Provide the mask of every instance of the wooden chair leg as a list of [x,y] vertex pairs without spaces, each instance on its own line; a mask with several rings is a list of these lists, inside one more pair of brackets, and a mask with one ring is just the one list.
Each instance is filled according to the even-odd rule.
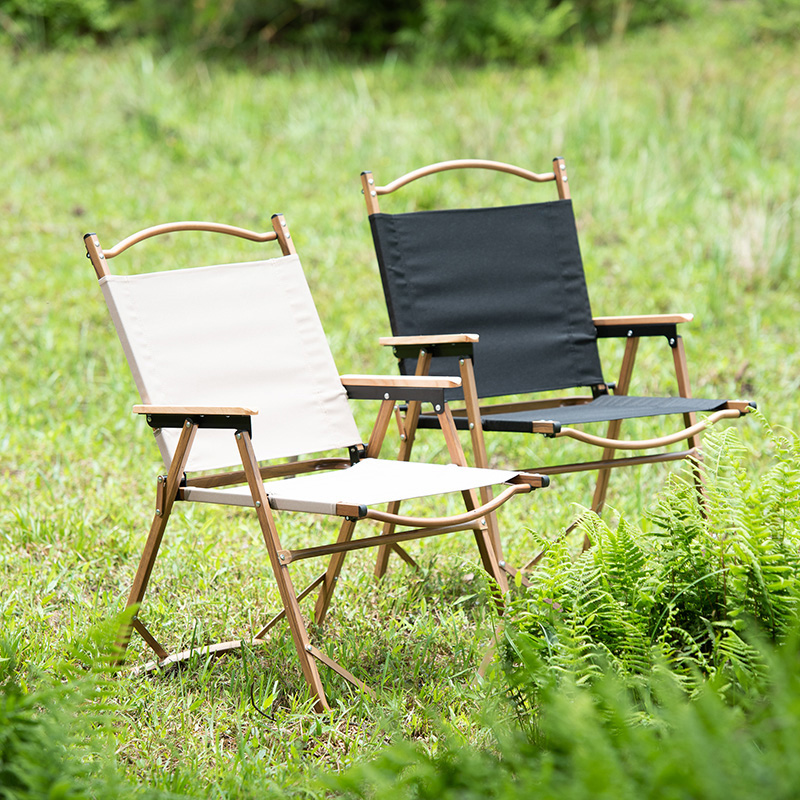
[[[345,553],[333,553],[315,606],[315,621],[318,626],[323,624],[335,590],[339,574],[344,561]],[[356,520],[345,520],[341,526],[337,542],[346,542],[351,540],[356,524]],[[384,547],[387,552],[390,548]]]
[[[144,597],[170,514],[176,498],[197,430],[197,426],[187,421],[182,429],[167,476],[159,476],[156,497],[156,507],[154,516],[142,556],[127,601],[126,608],[136,605],[140,605]],[[122,663],[129,642],[135,618],[120,631],[117,642],[118,653],[116,664]],[[146,628],[140,623],[142,636],[161,658],[166,657],[166,652],[155,639],[146,633]]]
[[[508,584],[506,573],[500,568],[494,541],[487,522],[483,519],[480,531],[476,529],[475,536],[484,567],[489,574],[497,583],[501,593],[505,594],[508,590]],[[445,405],[439,413],[440,425],[444,435],[452,463],[461,466],[467,466],[466,460],[449,406]],[[467,509],[471,510],[479,505],[478,496],[475,491],[462,492]]]
[[[491,535],[485,519],[483,519],[479,528],[474,531],[475,540],[479,551],[484,569],[495,582],[500,592],[494,592],[496,606],[501,615],[504,608],[503,596],[508,590],[508,583],[506,573],[499,565]],[[477,495],[473,492],[463,492],[466,507],[470,510],[477,507]]]
[[[398,455],[398,460],[409,461],[417,429],[418,421],[421,410],[421,403],[417,401],[409,402],[403,427],[403,437]],[[393,548],[386,546],[380,546],[378,550],[374,572],[376,578],[382,577],[387,571],[389,558]],[[432,354],[422,349],[419,355],[415,375],[420,376],[428,375],[432,361]],[[400,502],[389,504],[387,511],[394,514],[399,512]],[[395,528],[393,524],[387,523],[383,526],[382,534],[391,534]]]
[[[688,371],[688,364],[682,337],[678,335],[673,350],[673,356],[678,386],[679,395],[683,397],[691,397],[691,390]],[[694,482],[698,497],[698,501],[701,512],[705,517],[707,508],[707,499],[702,475],[697,462],[702,459],[699,449],[700,444],[699,435],[688,438],[688,443],[691,448],[695,448],[698,452],[696,459],[692,464]],[[688,428],[696,423],[696,413],[689,413],[684,415],[684,423]]]
[[[632,374],[638,349],[639,341],[638,337],[627,338],[619,376],[614,394],[627,395],[629,391]],[[592,510],[600,514],[604,506],[610,478],[611,468],[598,470],[598,477],[592,504]],[[609,424],[605,438],[615,439],[619,437],[621,426],[621,420],[613,420]],[[603,451],[602,461],[613,458],[615,450],[608,448]],[[588,536],[584,536],[583,549],[586,550],[591,545]]]
[[[470,424],[470,435],[475,466],[481,468],[489,468],[488,459],[482,427],[479,402],[472,358],[464,358],[458,360],[468,419]],[[496,513],[493,512],[487,516],[487,524],[497,560],[500,564],[505,562]],[[488,503],[493,499],[493,493],[491,487],[482,487],[480,491],[482,503]]]
[[281,598],[302,671],[310,691],[315,700],[315,710],[320,711],[330,709],[312,651],[311,645],[288,569],[288,565],[282,564],[278,554],[282,548],[250,438],[248,432],[240,431],[235,434],[248,484],[255,503],[258,518],[274,575],[278,586]]

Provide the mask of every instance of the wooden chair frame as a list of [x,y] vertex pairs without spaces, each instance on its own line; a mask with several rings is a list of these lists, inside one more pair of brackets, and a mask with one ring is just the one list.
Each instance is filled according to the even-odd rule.
[[[433,357],[458,355],[464,398],[463,407],[452,409],[455,420],[467,420],[475,466],[488,466],[482,415],[588,403],[601,393],[628,395],[640,339],[644,337],[665,336],[671,349],[679,398],[692,398],[687,360],[682,337],[678,333],[677,326],[692,321],[692,313],[592,317],[599,338],[621,337],[626,341],[617,383],[592,387],[593,394],[489,405],[480,404],[473,365],[473,353],[480,347],[477,333],[380,337],[380,345],[392,347],[397,358],[417,358],[417,375],[428,375]],[[539,465],[533,469],[538,473],[551,475],[597,470],[598,477],[590,508],[600,514],[605,504],[611,469],[686,459],[700,460],[699,435],[707,427],[720,420],[737,418],[753,409],[755,404],[745,401],[729,401],[724,408],[699,421],[695,412],[683,414],[684,430],[640,442],[620,440],[621,420],[610,420],[605,437],[593,436],[576,429],[548,423],[534,423],[530,432],[551,438],[569,437],[603,449],[601,458],[591,461],[557,465]],[[361,174],[362,190],[369,215],[381,213],[379,199],[421,178],[449,170],[482,169],[502,172],[536,183],[554,182],[559,200],[569,200],[571,196],[565,159],[553,158],[553,172],[535,173],[507,163],[478,159],[467,159],[439,162],[410,172],[385,185],[377,185],[373,173],[367,170]],[[420,407],[409,404],[403,418],[398,414],[402,441],[397,458],[409,460],[418,426]],[[517,571],[505,561],[496,521],[493,516],[489,523],[498,563],[512,575]],[[645,451],[662,448],[683,441],[688,443],[687,449],[614,458],[615,451]],[[374,570],[381,576],[387,568],[390,548],[382,548]],[[491,499],[491,489],[486,487],[480,491],[483,503]],[[695,469],[695,482],[702,501],[702,487],[699,472]],[[526,565],[525,569],[532,567],[540,558],[541,554]],[[386,525],[384,533],[391,534],[391,525]]]
[[[507,588],[505,576],[498,564],[486,524],[487,515],[514,495],[547,485],[548,477],[519,474],[501,494],[482,504],[473,489],[462,492],[467,512],[443,518],[417,518],[360,506],[338,504],[334,514],[342,520],[336,542],[302,549],[284,548],[278,533],[265,480],[349,467],[356,461],[378,457],[398,399],[414,403],[431,402],[441,422],[452,462],[467,465],[450,409],[444,399],[444,390],[459,385],[456,378],[385,376],[342,376],[343,384],[351,397],[380,399],[377,418],[367,444],[353,447],[348,457],[311,459],[270,465],[259,464],[251,440],[251,420],[257,409],[233,407],[135,405],[133,412],[144,416],[155,433],[164,428],[177,428],[181,432],[167,473],[158,477],[154,515],[127,601],[127,608],[134,608],[132,620],[119,634],[120,666],[134,628],[158,657],[145,668],[165,667],[186,659],[194,653],[215,654],[239,648],[244,640],[238,639],[172,654],[141,621],[140,611],[173,507],[194,489],[216,489],[246,482],[284,607],[247,641],[260,644],[279,621],[286,618],[305,679],[317,711],[330,709],[317,666],[321,662],[363,692],[373,693],[364,683],[311,642],[299,603],[319,588],[314,614],[316,623],[321,626],[329,609],[345,554],[352,550],[398,544],[403,541],[465,530],[473,532],[484,567],[501,592]],[[104,250],[95,234],[87,234],[83,241],[99,280],[108,275],[107,261],[135,244],[156,235],[181,231],[207,231],[227,234],[259,242],[277,241],[284,255],[296,253],[283,215],[274,215],[272,232],[262,233],[215,223],[183,222],[149,227]],[[241,460],[242,470],[187,477],[185,472],[195,435],[202,427],[227,429],[234,436]],[[292,563],[311,557],[330,557],[327,568],[299,593],[294,589],[289,570]],[[357,523],[363,518],[411,528],[390,535],[353,538]]]

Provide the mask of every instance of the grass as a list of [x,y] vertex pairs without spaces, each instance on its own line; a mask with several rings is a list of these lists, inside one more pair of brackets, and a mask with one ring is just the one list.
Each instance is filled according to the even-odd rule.
[[[394,372],[393,358],[374,344],[389,329],[358,181],[361,169],[372,169],[381,183],[432,160],[471,156],[494,158],[546,171],[553,155],[567,158],[595,314],[691,311],[697,316],[684,332],[695,393],[753,397],[773,424],[799,428],[798,174],[800,166],[800,65],[795,47],[751,42],[731,3],[690,24],[644,32],[619,44],[581,53],[558,70],[410,66],[393,60],[364,65],[292,60],[253,66],[199,62],[130,45],[119,49],[19,55],[1,46],[0,213],[0,382],[0,628],[4,637],[20,637],[18,675],[31,687],[71,657],[71,645],[122,607],[148,524],[158,460],[148,432],[129,414],[136,395],[80,239],[90,229],[109,244],[140,227],[169,219],[215,219],[267,230],[272,212],[286,213],[341,372]],[[365,758],[398,734],[419,739],[434,750],[437,735],[428,708],[475,744],[488,735],[473,713],[488,701],[472,677],[495,624],[473,550],[462,536],[419,545],[426,569],[417,575],[396,564],[378,591],[367,555],[349,558],[326,634],[332,654],[382,691],[371,705],[326,674],[337,711],[331,718],[311,716],[289,644],[276,636],[268,648],[192,665],[181,673],[112,683],[117,754],[130,779],[164,790],[245,797],[273,787],[302,787],[309,771]],[[255,627],[277,598],[252,521],[240,513],[194,508],[175,514],[149,595],[147,614],[167,642],[177,645]],[[576,475],[505,510],[502,520],[510,559],[521,562],[589,500],[590,478]],[[526,196],[489,173],[464,183],[442,177],[393,204]],[[668,471],[651,468],[615,477],[609,501],[621,514],[639,519]],[[667,347],[660,341],[641,354],[636,388],[652,390],[670,380]],[[495,463],[545,460],[545,444],[511,438],[491,443]],[[756,426],[739,425],[753,471],[767,468]],[[316,540],[323,523],[285,520],[287,538],[299,542]],[[119,268],[136,271],[154,251],[145,245]],[[210,238],[201,243],[211,261],[231,255]],[[442,444],[431,436],[419,449],[427,457],[441,457]],[[356,409],[364,435],[374,408]],[[611,380],[620,352],[607,352]],[[187,254],[166,249],[164,254],[180,264]],[[647,428],[636,422],[626,429],[634,437]]]

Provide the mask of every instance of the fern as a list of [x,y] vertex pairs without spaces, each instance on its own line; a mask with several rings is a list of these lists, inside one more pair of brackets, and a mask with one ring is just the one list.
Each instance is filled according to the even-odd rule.
[[[691,465],[681,474],[671,476],[648,517],[653,529],[649,534],[622,518],[613,530],[597,516],[587,512],[581,526],[594,546],[576,558],[562,541],[548,551],[531,589],[511,605],[508,638],[524,636],[527,645],[550,671],[573,674],[579,682],[592,681],[607,667],[634,689],[641,676],[665,669],[685,693],[693,694],[709,678],[729,698],[746,696],[762,679],[763,665],[748,638],[755,634],[779,644],[796,625],[800,587],[800,441],[794,433],[778,434],[756,413],[763,430],[764,448],[772,454],[773,464],[756,478],[747,469],[747,453],[734,428],[706,433],[703,462]],[[700,507],[696,484],[699,474],[706,499]],[[511,675],[522,663],[511,657],[505,666]],[[526,682],[533,693],[541,680]]]

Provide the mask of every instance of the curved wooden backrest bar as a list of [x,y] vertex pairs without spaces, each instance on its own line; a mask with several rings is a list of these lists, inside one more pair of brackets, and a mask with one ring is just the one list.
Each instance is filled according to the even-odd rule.
[[377,194],[382,195],[390,193],[413,181],[426,176],[447,170],[471,168],[493,170],[508,173],[535,182],[545,182],[555,180],[556,176],[554,172],[539,174],[507,163],[481,159],[461,159],[435,163],[410,172],[383,186],[374,187]]
[[182,231],[204,231],[232,235],[258,242],[265,242],[277,240],[278,236],[275,230],[261,233],[238,227],[219,223],[194,221],[185,221],[161,224],[144,229],[124,239],[109,249],[102,250],[105,258],[113,258],[139,242],[158,235]]
[[262,233],[226,224],[200,221],[182,221],[159,224],[142,230],[129,236],[107,250],[102,247],[96,234],[88,233],[83,237],[88,256],[96,272],[98,280],[110,274],[106,266],[107,260],[120,254],[132,246],[151,237],[174,232],[194,231],[218,233],[235,236],[259,243],[278,241],[284,256],[296,253],[287,224],[282,214],[275,214],[271,217],[273,230]]

